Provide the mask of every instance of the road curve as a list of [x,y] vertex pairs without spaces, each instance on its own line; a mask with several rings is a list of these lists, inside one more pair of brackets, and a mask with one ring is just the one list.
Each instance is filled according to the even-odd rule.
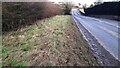
[[118,25],[120,22],[111,20],[103,19],[95,18],[91,17],[83,16],[76,10],[78,9],[72,9],[71,13],[73,17],[76,22],[77,23],[81,24],[84,28],[88,30],[97,40],[110,54],[118,60],[120,61],[120,59],[117,57],[120,56],[120,54],[117,53],[119,53],[118,50],[119,46],[118,48],[118,40],[120,40],[120,35],[119,37],[120,34],[118,30],[120,29],[120,26]]

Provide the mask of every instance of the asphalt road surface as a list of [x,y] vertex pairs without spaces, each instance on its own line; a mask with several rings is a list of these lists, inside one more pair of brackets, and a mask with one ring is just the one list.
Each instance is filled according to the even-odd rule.
[[[81,24],[86,30],[88,30],[89,33],[94,36],[101,45],[115,58],[118,60],[120,60],[118,57],[119,55],[120,57],[119,51],[118,53],[119,46],[118,48],[118,43],[119,41],[117,40],[120,40],[120,36],[119,36],[120,34],[118,30],[120,29],[120,25],[119,27],[120,22],[118,21],[116,21],[105,19],[96,18],[92,17],[84,16],[79,13],[77,9],[72,9],[71,13],[73,17],[77,24]],[[79,25],[78,26],[79,28]]]

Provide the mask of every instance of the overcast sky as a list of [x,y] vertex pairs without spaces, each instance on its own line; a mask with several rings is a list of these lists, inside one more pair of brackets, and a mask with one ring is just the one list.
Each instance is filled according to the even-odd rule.
[[[77,4],[78,3],[84,4],[88,4],[88,5],[92,4],[96,1],[98,0],[50,0],[48,1],[57,2],[68,1],[72,1]],[[101,0],[105,2],[112,1],[118,1],[116,0]],[[120,0],[119,0],[119,1],[120,1]]]
[[[90,5],[94,3],[94,2],[98,0],[48,0],[49,1],[56,2],[60,2],[71,1],[76,4],[81,3],[82,5],[86,4]],[[0,0],[0,1],[5,2],[43,2],[48,1],[46,0]],[[101,0],[105,2],[112,1],[120,1],[120,0]]]

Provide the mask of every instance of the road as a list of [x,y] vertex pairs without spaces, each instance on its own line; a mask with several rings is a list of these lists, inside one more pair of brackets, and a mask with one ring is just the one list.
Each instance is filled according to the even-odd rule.
[[[95,18],[93,17],[83,16],[79,13],[77,9],[72,9],[72,13],[71,11],[73,17],[77,24],[80,24],[92,34],[103,47],[115,58],[118,60],[120,60],[118,57],[119,56],[120,56],[118,53],[118,40],[120,40],[120,36],[119,36],[120,34],[118,30],[120,29],[120,26],[118,26],[120,22],[106,19]],[[78,26],[79,28],[79,25]]]

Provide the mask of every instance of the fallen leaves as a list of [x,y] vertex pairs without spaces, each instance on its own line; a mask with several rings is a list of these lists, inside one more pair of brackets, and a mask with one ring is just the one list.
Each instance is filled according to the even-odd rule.
[[23,35],[19,35],[18,38],[23,39],[25,39],[25,36]]
[[67,38],[70,38],[70,36],[67,36]]

